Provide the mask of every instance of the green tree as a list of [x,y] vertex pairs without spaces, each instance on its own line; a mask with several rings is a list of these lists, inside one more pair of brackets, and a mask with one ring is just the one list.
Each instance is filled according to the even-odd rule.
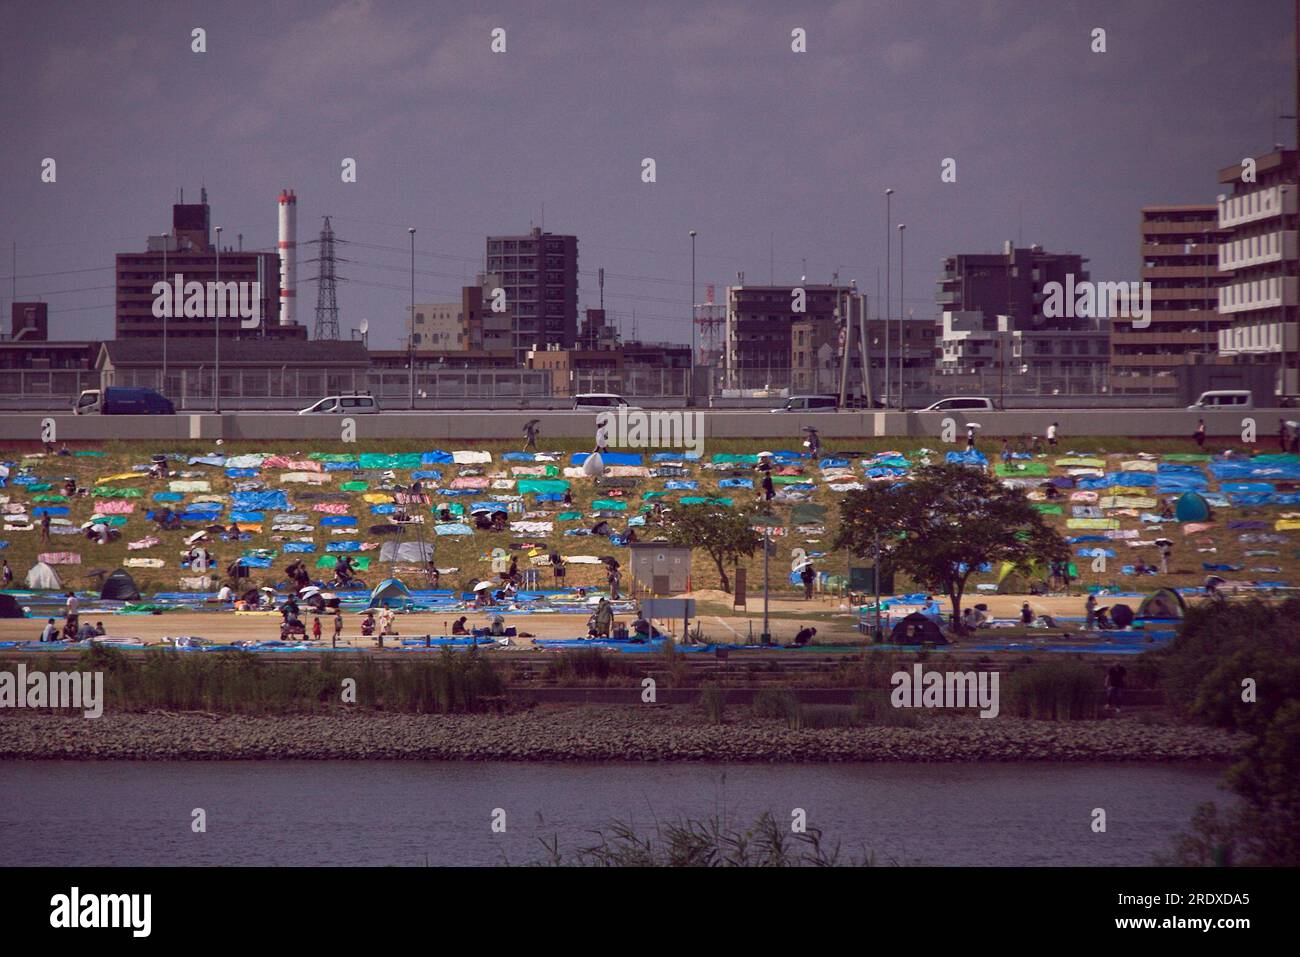
[[989,473],[968,466],[947,464],[919,468],[910,482],[894,485],[878,484],[848,493],[840,503],[841,525],[833,547],[845,548],[858,557],[874,558],[879,545],[881,565],[905,572],[921,587],[949,597],[954,622],[960,621],[961,603],[969,577],[982,563],[1028,565],[1036,561],[1058,561],[1069,557],[1065,540],[1048,525],[1021,490],[1007,487]]
[[707,503],[676,505],[665,513],[665,523],[670,543],[676,546],[704,549],[716,564],[723,592],[731,593],[731,583],[726,571],[726,564],[751,555],[762,547],[763,537],[751,526],[751,514]]

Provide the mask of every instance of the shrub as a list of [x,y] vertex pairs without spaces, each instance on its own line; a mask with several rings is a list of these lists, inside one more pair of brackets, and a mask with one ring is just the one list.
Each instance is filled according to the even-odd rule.
[[1008,682],[1009,712],[1022,717],[1053,720],[1075,720],[1095,718],[1099,715],[1103,699],[1103,678],[1095,668],[1076,662],[1050,661],[1035,664],[1012,673]]
[[725,720],[725,706],[726,692],[720,687],[713,683],[702,688],[701,692],[700,701],[710,722],[714,724],[723,724]]

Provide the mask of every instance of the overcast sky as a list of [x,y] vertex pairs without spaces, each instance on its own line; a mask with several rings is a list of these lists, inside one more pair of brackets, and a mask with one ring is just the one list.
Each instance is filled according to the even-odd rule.
[[[367,316],[374,346],[397,344],[409,295],[408,225],[417,226],[417,300],[450,302],[481,266],[485,234],[524,232],[534,223],[579,237],[581,305],[597,304],[596,268],[606,268],[606,301],[625,334],[653,340],[689,340],[690,228],[698,229],[697,285],[752,282],[808,280],[855,279],[872,295],[885,262],[884,187],[894,187],[893,221],[907,223],[904,296],[917,318],[933,318],[938,261],[948,253],[997,250],[1006,238],[1085,255],[1097,279],[1137,279],[1139,207],[1148,203],[1213,202],[1218,168],[1294,140],[1292,110],[1293,9],[1287,0],[1078,0],[846,0],[837,3],[761,2],[444,3],[440,2],[230,2],[0,2],[0,302],[8,332],[11,242],[17,242],[18,297],[48,299],[54,338],[109,338],[113,329],[113,256],[168,228],[178,187],[191,202],[206,184],[214,218],[231,244],[274,249],[278,191],[293,186],[299,197],[300,277],[314,280],[313,246],[324,213],[334,218],[338,247],[342,335]],[[317,283],[299,284],[300,321],[313,323]],[[44,157],[57,160],[57,184],[39,182]],[[357,159],[358,182],[341,183],[342,158]],[[207,30],[207,53],[191,53],[192,28]],[[957,160],[957,183],[939,181],[944,157]],[[1106,29],[1106,53],[1090,52],[1093,28]],[[807,30],[807,53],[790,50],[795,27]],[[640,181],[645,157],[656,160],[657,183]],[[489,49],[495,27],[506,29],[506,53]],[[895,243],[893,295],[897,314],[899,256]]]

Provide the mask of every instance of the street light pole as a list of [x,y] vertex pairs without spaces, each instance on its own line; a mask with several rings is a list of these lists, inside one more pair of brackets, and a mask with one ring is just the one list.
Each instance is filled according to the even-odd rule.
[[409,227],[411,259],[410,312],[409,316],[408,351],[409,405],[410,410],[415,410],[415,379],[414,356],[415,293],[414,289],[415,279],[415,263],[414,240],[416,231],[415,227]]
[[692,405],[694,397],[694,371],[696,364],[696,265],[696,241],[697,231],[693,229],[688,232],[691,239],[691,354],[689,366],[687,387],[686,392],[688,405]]
[[[220,305],[226,298],[218,293],[215,311],[216,315],[214,332],[215,348],[214,373],[214,411],[220,413],[221,384],[220,379],[220,343],[221,339],[220,318]],[[216,237],[216,254],[215,279],[216,283],[220,284],[220,247],[222,227],[218,225],[215,229]]]
[[900,241],[900,300],[898,360],[899,364],[898,377],[899,403],[900,412],[905,409],[904,394],[904,365],[905,347],[904,328],[903,324],[904,314],[904,246],[905,224],[898,224],[898,229]]
[[890,228],[891,216],[891,198],[894,192],[893,188],[887,188],[885,192],[886,200],[886,232],[887,244],[885,280],[886,286],[885,290],[884,343],[883,363],[884,369],[884,408],[890,408],[890,368],[889,345],[889,324],[891,305],[890,287],[891,275],[892,235]]
[[762,645],[769,645],[771,641],[769,622],[769,563],[770,541],[770,529],[765,524],[764,529],[764,593],[763,616],[763,629],[760,638]]
[[[162,367],[161,386],[159,391],[166,396],[168,317],[174,304],[174,297],[168,292],[169,304],[163,315]],[[171,284],[167,282],[167,243],[170,238],[170,233],[164,238],[163,249],[163,259],[162,278],[170,290]]]

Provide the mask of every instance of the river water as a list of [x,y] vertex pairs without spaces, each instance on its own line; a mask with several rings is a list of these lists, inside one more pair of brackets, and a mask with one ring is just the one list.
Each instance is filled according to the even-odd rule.
[[[971,865],[1148,865],[1187,827],[1196,804],[1211,800],[1230,804],[1231,796],[1219,787],[1222,766],[1153,764],[818,764],[796,765],[347,762],[19,762],[0,763],[0,863],[7,865],[391,865],[400,866],[528,864],[545,859],[541,841],[557,838],[565,853],[592,843],[592,830],[618,820],[652,832],[656,821],[723,816],[730,824],[750,824],[765,810],[787,823],[796,808],[851,860],[871,855],[878,864]],[[1096,834],[1091,825],[1096,807],[1106,814],[1106,831]],[[205,813],[206,832],[192,830],[193,811]]]

